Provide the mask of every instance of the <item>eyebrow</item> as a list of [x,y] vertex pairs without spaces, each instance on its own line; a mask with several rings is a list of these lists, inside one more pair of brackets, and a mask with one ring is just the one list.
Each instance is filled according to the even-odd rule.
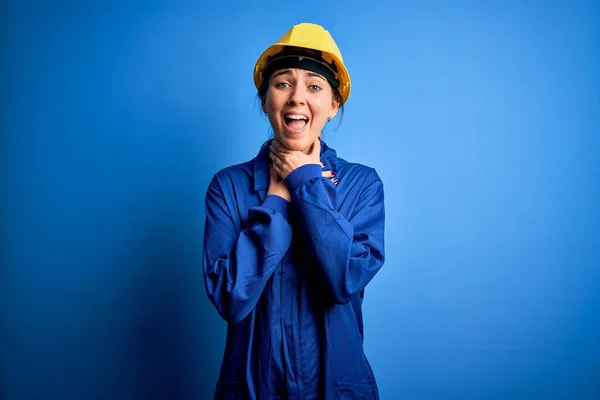
[[307,75],[311,77],[316,77],[326,81],[326,78],[323,76],[317,73],[312,72],[308,71],[310,72],[307,72]]
[[280,71],[279,71],[273,74],[272,77],[273,78],[274,78],[281,75],[287,74],[291,74],[291,70],[289,69],[285,69]]
[[[274,78],[281,75],[291,75],[291,69],[284,69],[273,74],[272,77],[273,78]],[[314,77],[319,78],[326,81],[326,78],[323,76],[317,73],[309,71],[307,71],[307,75],[310,77]]]

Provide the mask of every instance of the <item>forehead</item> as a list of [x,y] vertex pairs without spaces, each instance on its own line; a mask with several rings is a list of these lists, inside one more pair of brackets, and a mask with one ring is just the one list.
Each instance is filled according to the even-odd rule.
[[299,68],[284,68],[276,70],[271,74],[271,79],[278,76],[282,76],[303,77],[307,78],[310,77],[314,77],[319,78],[325,81],[327,81],[324,76],[313,71]]

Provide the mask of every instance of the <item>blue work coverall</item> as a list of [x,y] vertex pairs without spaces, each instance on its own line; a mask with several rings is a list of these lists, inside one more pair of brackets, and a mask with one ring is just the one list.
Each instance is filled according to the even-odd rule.
[[[267,142],[256,157],[248,162],[223,169],[214,175],[206,194],[206,219],[203,254],[203,271],[207,294],[223,319],[228,323],[225,350],[214,399],[270,400],[275,399],[378,399],[378,391],[374,376],[363,350],[362,301],[365,287],[384,264],[384,196],[382,182],[374,169],[338,158],[335,151],[322,142],[321,159],[326,168],[316,164],[304,165],[291,172],[286,179],[292,197],[291,204],[279,196],[267,195],[269,184],[269,148],[271,142]],[[334,170],[339,181],[337,186],[328,178],[322,177],[322,170]]]

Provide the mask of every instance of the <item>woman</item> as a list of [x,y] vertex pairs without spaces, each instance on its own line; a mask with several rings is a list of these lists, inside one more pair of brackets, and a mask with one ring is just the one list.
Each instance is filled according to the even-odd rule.
[[365,287],[384,263],[384,204],[382,183],[374,169],[337,158],[336,152],[321,140],[321,132],[325,124],[335,116],[349,97],[350,80],[337,46],[328,32],[318,25],[304,23],[295,26],[261,55],[256,64],[254,78],[263,109],[274,131],[274,138],[266,143],[252,161],[223,169],[214,176],[207,190],[203,269],[208,296],[220,314],[228,323],[225,351],[215,395],[216,399],[378,399],[378,391],[374,376],[363,350],[363,327],[361,306]]

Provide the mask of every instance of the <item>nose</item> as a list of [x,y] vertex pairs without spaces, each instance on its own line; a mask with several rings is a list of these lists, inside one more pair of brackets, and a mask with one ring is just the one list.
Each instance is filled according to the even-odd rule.
[[306,100],[305,99],[305,88],[301,85],[295,84],[290,92],[290,96],[288,100],[288,104],[291,105],[304,105]]

